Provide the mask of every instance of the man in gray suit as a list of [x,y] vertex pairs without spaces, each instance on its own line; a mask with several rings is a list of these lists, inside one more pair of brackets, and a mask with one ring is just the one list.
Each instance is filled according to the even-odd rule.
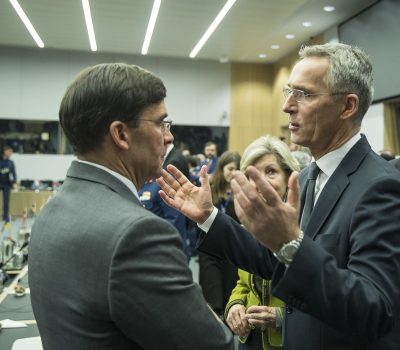
[[[59,191],[40,213],[33,226],[29,255],[29,277],[33,310],[36,318],[44,349],[156,349],[233,349],[232,336],[225,326],[213,315],[203,298],[199,286],[194,283],[183,252],[180,235],[170,224],[144,209],[137,196],[137,191],[146,181],[160,175],[168,145],[173,141],[164,101],[166,90],[161,80],[149,72],[137,66],[116,63],[99,65],[83,70],[69,86],[62,100],[59,115],[61,125],[78,158],[69,168],[65,182]],[[195,317],[190,316],[195,310]]]
[[[302,171],[299,178],[300,192],[296,172],[289,180],[288,200],[285,204],[258,170],[249,166],[245,174],[236,173],[231,183],[234,194],[236,211],[244,228],[212,208],[205,168],[201,170],[202,188],[194,188],[173,167],[168,168],[178,181],[166,173],[159,183],[164,188],[163,199],[201,224],[205,237],[200,246],[202,250],[236,263],[239,267],[272,281],[272,293],[287,303],[283,328],[285,350],[399,350],[400,336],[400,180],[396,169],[372,150],[365,136],[360,134],[361,122],[372,100],[372,66],[366,54],[357,48],[342,44],[326,44],[301,48],[300,60],[294,67],[284,90],[285,100],[283,109],[289,116],[289,127],[292,142],[309,148],[314,158],[312,165]],[[263,315],[249,314],[246,322],[236,321],[236,328],[258,326]],[[308,170],[320,168],[318,174]]]

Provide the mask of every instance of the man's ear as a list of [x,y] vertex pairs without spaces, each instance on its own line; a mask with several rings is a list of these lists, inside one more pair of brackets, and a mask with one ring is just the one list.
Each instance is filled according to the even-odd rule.
[[347,119],[355,116],[357,113],[359,109],[359,99],[358,95],[354,94],[346,94],[345,97],[344,103],[342,109],[341,119]]
[[116,146],[119,148],[126,150],[129,148],[129,140],[128,127],[125,122],[118,121],[114,121],[110,124],[109,129],[109,131],[111,138]]

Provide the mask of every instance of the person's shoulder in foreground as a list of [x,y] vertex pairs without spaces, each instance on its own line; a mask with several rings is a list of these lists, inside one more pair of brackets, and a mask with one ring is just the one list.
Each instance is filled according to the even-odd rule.
[[[164,101],[166,90],[161,80],[153,74],[137,66],[118,63],[95,65],[82,71],[68,87],[61,103],[59,115],[61,125],[78,159],[71,164],[62,188],[40,213],[33,226],[29,255],[29,274],[32,304],[44,349],[78,349],[82,348],[107,349],[233,349],[233,338],[229,331],[212,313],[206,304],[199,288],[194,282],[181,246],[180,234],[171,225],[143,208],[139,200],[137,191],[147,181],[160,175],[168,146],[173,141]],[[196,310],[196,317],[188,323],[188,313]]]

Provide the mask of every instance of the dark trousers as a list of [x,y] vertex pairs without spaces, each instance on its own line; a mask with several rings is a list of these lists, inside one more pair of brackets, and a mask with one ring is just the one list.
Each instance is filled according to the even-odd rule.
[[3,220],[6,220],[8,218],[9,214],[10,195],[11,190],[11,186],[5,185],[0,184],[0,191],[4,192],[3,193],[3,217],[2,215]]
[[222,316],[226,305],[233,289],[236,285],[238,278],[237,268],[228,262],[226,262],[205,253],[199,252],[199,283],[202,288],[204,297],[207,302],[216,313]]

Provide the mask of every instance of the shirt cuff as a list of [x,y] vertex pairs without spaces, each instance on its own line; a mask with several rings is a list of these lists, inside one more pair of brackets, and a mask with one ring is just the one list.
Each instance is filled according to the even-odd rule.
[[201,224],[197,224],[200,229],[206,233],[208,232],[216,217],[218,213],[218,210],[215,206],[212,212],[208,218]]

